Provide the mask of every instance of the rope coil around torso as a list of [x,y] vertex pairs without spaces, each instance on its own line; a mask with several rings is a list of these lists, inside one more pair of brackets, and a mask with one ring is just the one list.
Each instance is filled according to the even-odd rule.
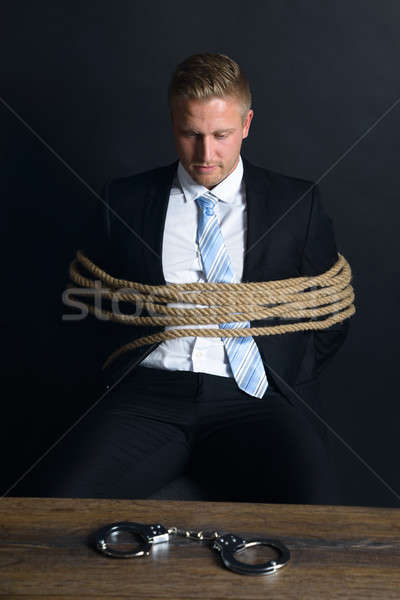
[[[107,367],[119,356],[135,348],[156,342],[188,336],[213,337],[235,337],[283,334],[296,331],[325,329],[350,317],[355,313],[353,288],[350,283],[352,278],[350,265],[339,252],[337,261],[328,271],[316,276],[303,276],[265,282],[219,283],[202,282],[153,286],[116,278],[107,273],[90,260],[82,251],[78,249],[76,256],[70,264],[69,273],[72,281],[85,290],[80,290],[69,285],[70,294],[87,296],[90,291],[110,300],[132,303],[142,311],[146,311],[151,316],[141,316],[110,311],[96,307],[80,299],[94,316],[128,325],[165,326],[186,326],[182,328],[173,328],[137,339],[119,348],[108,357],[103,366]],[[301,322],[257,327],[245,327],[223,330],[223,336],[218,325],[222,323],[261,320],[276,317],[283,319],[311,319]],[[79,263],[95,280],[84,276],[78,270]],[[215,325],[215,328],[187,328],[191,325]],[[183,308],[174,308],[167,305],[176,302],[188,305]],[[98,280],[107,286],[99,289]],[[317,321],[316,317],[327,317]]]

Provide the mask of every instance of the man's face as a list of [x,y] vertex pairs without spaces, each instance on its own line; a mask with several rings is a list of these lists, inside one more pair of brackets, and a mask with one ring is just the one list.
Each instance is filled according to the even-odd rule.
[[204,101],[193,99],[175,98],[172,110],[172,125],[175,142],[179,159],[186,170],[197,183],[211,189],[224,179],[234,170],[238,163],[242,140],[247,137],[254,111],[249,110],[243,124],[240,103],[233,97],[215,98]]

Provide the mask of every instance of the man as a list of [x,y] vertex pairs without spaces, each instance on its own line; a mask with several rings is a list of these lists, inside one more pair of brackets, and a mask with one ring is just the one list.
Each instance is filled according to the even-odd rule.
[[[321,431],[307,406],[318,407],[316,397],[318,374],[343,343],[348,329],[348,320],[324,330],[242,338],[245,350],[231,338],[188,336],[143,346],[122,355],[104,371],[107,395],[54,452],[53,465],[66,463],[59,476],[51,467],[51,481],[43,484],[44,493],[54,496],[145,498],[188,468],[214,499],[298,503],[335,503],[341,500]],[[237,282],[259,282],[325,273],[338,259],[332,224],[319,201],[318,188],[307,181],[254,166],[240,154],[243,140],[247,137],[253,117],[248,81],[238,65],[225,55],[207,53],[191,56],[177,67],[169,86],[169,105],[173,132],[179,161],[138,175],[111,180],[106,187],[105,199],[109,209],[103,208],[96,242],[85,249],[87,257],[113,277],[153,285],[214,281]],[[161,327],[141,326],[133,327],[98,321],[95,326],[102,329],[110,352],[136,338],[165,330]],[[270,319],[256,321],[256,326],[271,325]]]

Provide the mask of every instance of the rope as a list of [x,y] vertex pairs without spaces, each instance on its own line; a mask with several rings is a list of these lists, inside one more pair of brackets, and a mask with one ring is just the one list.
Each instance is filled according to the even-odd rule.
[[[241,337],[280,334],[299,331],[325,329],[350,317],[355,313],[354,301],[355,297],[351,283],[352,275],[350,265],[339,252],[337,262],[327,271],[317,276],[304,276],[265,282],[221,283],[202,282],[153,286],[113,277],[92,262],[82,251],[78,250],[69,267],[69,274],[72,282],[85,289],[81,291],[70,283],[67,287],[73,295],[84,296],[100,294],[113,302],[120,301],[136,304],[136,312],[144,310],[152,316],[141,316],[117,313],[83,302],[90,313],[99,318],[129,325],[180,326],[184,329],[171,329],[136,339],[113,352],[105,361],[103,369],[107,367],[119,356],[135,348],[157,342],[189,336],[212,337],[221,337],[220,323],[251,321],[277,317],[283,319],[312,319],[295,323],[233,329],[224,329],[223,337]],[[95,280],[82,275],[77,268],[80,263]],[[214,328],[187,328],[191,325],[214,325]],[[176,302],[186,305],[182,308],[174,308],[167,305]],[[319,320],[314,320],[318,317],[327,317]],[[109,286],[102,287],[101,282]]]

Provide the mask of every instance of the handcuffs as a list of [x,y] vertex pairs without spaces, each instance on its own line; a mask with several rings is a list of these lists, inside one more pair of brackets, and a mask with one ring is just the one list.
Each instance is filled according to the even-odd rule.
[[[246,540],[235,534],[231,533],[221,534],[217,531],[211,532],[178,529],[174,527],[167,529],[162,524],[145,524],[133,522],[123,521],[109,524],[99,529],[93,536],[94,547],[105,556],[116,558],[129,558],[149,556],[152,545],[169,542],[171,535],[179,535],[199,541],[211,542],[211,548],[218,552],[225,567],[234,572],[247,575],[263,575],[272,574],[287,564],[290,559],[290,553],[287,547],[279,541],[274,539],[257,538]],[[262,563],[252,564],[239,561],[234,557],[234,553],[243,553],[247,548],[260,545],[269,546],[278,551],[278,558]],[[140,540],[138,547],[127,550],[118,550],[110,545],[110,539],[123,532],[139,536]]]

